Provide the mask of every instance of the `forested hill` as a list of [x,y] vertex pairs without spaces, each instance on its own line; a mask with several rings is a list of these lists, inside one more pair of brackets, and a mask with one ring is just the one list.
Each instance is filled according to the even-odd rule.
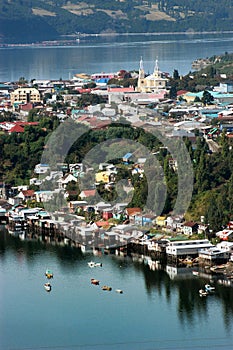
[[232,0],[149,0],[89,0],[86,2],[84,0],[0,0],[0,43],[13,42],[18,43],[33,42],[45,40],[58,39],[60,35],[66,35],[78,33],[129,32],[166,32],[195,31],[220,31],[233,30],[233,11]]

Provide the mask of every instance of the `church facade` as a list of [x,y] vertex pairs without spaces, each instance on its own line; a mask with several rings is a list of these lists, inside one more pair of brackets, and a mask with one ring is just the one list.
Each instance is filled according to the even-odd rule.
[[162,93],[164,90],[164,94],[168,93],[167,92],[166,88],[168,80],[165,76],[164,78],[163,75],[159,69],[158,62],[158,60],[155,61],[154,72],[150,75],[146,76],[144,71],[143,62],[142,58],[141,57],[139,71],[138,82],[136,90],[139,92],[158,93]]

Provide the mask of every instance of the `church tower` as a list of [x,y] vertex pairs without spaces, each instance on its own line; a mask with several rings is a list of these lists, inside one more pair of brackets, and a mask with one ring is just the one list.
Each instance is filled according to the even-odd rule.
[[137,85],[137,91],[141,91],[145,83],[144,78],[145,80],[145,74],[144,69],[142,56],[141,58],[139,68],[138,82]]

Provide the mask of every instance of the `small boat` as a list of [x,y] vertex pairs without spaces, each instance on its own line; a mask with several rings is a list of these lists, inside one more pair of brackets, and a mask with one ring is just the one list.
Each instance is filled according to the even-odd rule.
[[215,287],[212,286],[208,284],[206,284],[205,287],[205,291],[209,293],[213,293],[215,291]]
[[199,294],[201,297],[209,295],[208,294],[208,292],[202,289],[200,289],[199,292]]
[[45,273],[45,276],[49,279],[53,278],[53,274],[51,270],[47,269]]
[[44,286],[45,290],[49,292],[51,291],[51,287],[52,288],[50,283],[45,283]]
[[109,286],[104,285],[102,288],[102,290],[110,291],[113,289]]
[[123,294],[123,290],[119,289],[116,289],[116,292],[120,294]]
[[199,272],[198,271],[194,271],[191,273],[195,276],[199,276]]
[[99,283],[100,281],[96,279],[92,278],[91,280],[91,284],[95,285],[99,285]]
[[96,263],[92,261],[90,261],[89,263],[88,261],[88,265],[90,268],[97,267],[102,267],[102,263]]

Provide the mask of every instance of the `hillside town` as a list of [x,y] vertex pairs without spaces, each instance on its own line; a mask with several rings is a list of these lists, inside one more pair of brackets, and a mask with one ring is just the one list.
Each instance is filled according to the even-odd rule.
[[[130,245],[139,250],[143,249],[152,254],[163,254],[174,262],[192,261],[197,258],[205,264],[215,265],[233,261],[233,224],[231,220],[219,231],[214,232],[202,214],[198,221],[186,220],[185,213],[178,215],[148,212],[139,207],[129,207],[127,202],[106,203],[98,194],[100,186],[109,191],[116,185],[119,166],[110,162],[100,163],[98,169],[89,168],[81,162],[76,163],[59,163],[56,170],[51,168],[50,164],[38,163],[32,170],[29,182],[18,186],[12,186],[7,183],[7,179],[3,178],[0,184],[0,221],[8,225],[9,232],[17,235],[23,239],[27,236],[34,235],[49,243],[66,244],[81,247],[83,252],[95,249],[118,249],[124,252],[124,248]],[[57,117],[61,123],[71,120],[77,124],[86,126],[91,130],[107,129],[113,123],[129,124],[134,128],[140,128],[150,133],[152,129],[156,129],[167,139],[178,139],[187,138],[195,150],[197,135],[201,135],[205,140],[209,154],[220,152],[221,146],[217,140],[223,134],[230,140],[233,136],[233,82],[226,78],[218,85],[207,91],[192,92],[183,90],[177,91],[176,98],[171,98],[169,82],[169,75],[160,71],[158,62],[156,59],[153,73],[146,75],[142,58],[137,72],[129,72],[122,70],[116,73],[76,74],[71,80],[34,80],[29,83],[23,78],[18,82],[1,82],[0,87],[0,115],[10,117],[0,122],[1,134],[16,135],[24,133],[26,128],[39,126],[39,121],[28,121],[31,111],[37,116]],[[129,172],[143,178],[146,158],[138,157],[136,153],[126,152],[119,161]],[[73,189],[71,184],[77,184],[94,172],[95,179],[93,183],[79,192]],[[177,159],[169,158],[169,166],[175,173],[179,165]],[[133,184],[129,181],[123,185],[126,192],[133,191]],[[42,185],[52,180],[56,188],[44,189]],[[132,85],[124,86],[116,83],[128,78]],[[61,204],[53,210],[49,210],[51,202],[57,204],[59,198]],[[78,103],[81,97],[85,102],[82,107]],[[214,234],[215,240],[210,240]],[[108,83],[114,80],[114,84]]]

